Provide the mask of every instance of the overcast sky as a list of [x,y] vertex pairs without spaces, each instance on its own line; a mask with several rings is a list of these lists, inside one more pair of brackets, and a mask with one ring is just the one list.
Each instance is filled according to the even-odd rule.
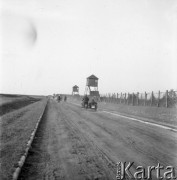
[[0,93],[37,94],[71,93],[73,85],[78,85],[80,89],[80,93],[83,95],[86,83],[86,78],[92,74],[96,75],[99,79],[99,90],[101,94],[117,92],[125,92],[164,91],[168,89],[177,89],[177,0],[69,0],[3,0],[1,8],[1,25],[0,70]]

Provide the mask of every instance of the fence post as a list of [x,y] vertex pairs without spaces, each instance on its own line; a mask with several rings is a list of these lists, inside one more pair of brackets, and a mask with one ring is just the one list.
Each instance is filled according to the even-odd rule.
[[153,102],[153,92],[152,90],[151,97],[151,102],[150,106],[152,106]]
[[139,92],[137,92],[137,104],[139,107]]
[[128,94],[127,101],[127,105],[129,105],[129,92]]
[[134,106],[134,93],[132,93],[132,106]]
[[158,98],[157,107],[161,106],[160,105],[160,90],[158,93]]
[[121,91],[120,99],[120,103],[122,103],[122,93]]
[[143,105],[143,94],[141,92],[141,105]]
[[118,102],[119,94],[117,92],[117,104]]
[[166,92],[166,108],[168,108],[168,89]]
[[125,92],[124,100],[124,104],[126,104],[126,94]]
[[147,95],[145,91],[145,97],[144,102],[144,106],[146,106],[146,101]]

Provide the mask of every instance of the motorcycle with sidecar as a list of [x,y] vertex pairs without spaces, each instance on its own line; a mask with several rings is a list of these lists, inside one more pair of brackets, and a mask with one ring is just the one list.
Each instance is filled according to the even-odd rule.
[[92,109],[94,109],[96,112],[98,105],[98,104],[94,98],[94,97],[89,96],[91,97],[89,97],[85,96],[82,101],[81,106],[84,108],[89,109],[87,108]]

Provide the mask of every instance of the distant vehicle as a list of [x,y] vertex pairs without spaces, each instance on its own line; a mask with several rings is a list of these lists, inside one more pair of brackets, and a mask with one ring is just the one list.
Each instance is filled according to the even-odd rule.
[[95,109],[96,112],[97,108],[97,102],[93,99],[88,103],[88,107],[91,109]]
[[95,101],[94,97],[90,97],[90,98],[86,95],[85,95],[82,100],[82,104],[81,102],[82,107],[88,109],[86,108],[93,109],[96,111],[97,109],[97,105],[98,107],[96,100]]

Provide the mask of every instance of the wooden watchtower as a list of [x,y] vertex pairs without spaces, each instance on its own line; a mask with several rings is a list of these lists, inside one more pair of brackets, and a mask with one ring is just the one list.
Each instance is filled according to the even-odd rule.
[[72,95],[78,95],[79,93],[79,87],[76,85],[72,87]]
[[98,84],[98,78],[94,75],[89,76],[86,80],[86,83],[85,94],[90,95],[88,96],[92,96],[99,97]]

